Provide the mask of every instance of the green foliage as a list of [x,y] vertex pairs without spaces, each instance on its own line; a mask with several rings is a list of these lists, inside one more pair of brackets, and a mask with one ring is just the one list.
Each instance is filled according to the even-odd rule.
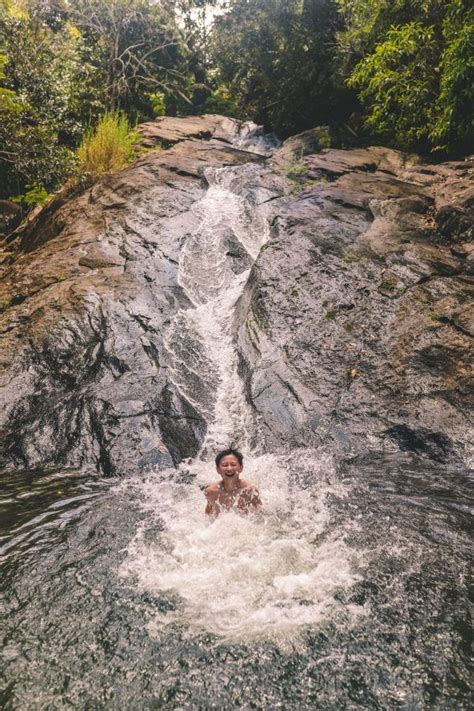
[[180,110],[189,103],[186,93],[193,80],[188,65],[188,52],[173,3],[150,0],[76,0],[70,3],[59,0],[10,0],[0,2],[0,199],[27,192],[30,184],[42,184],[47,192],[54,191],[74,172],[76,149],[89,125],[95,124],[107,107],[120,108],[133,120],[146,120],[165,113]]
[[458,16],[448,15],[443,26],[443,32],[446,44],[440,59],[440,73],[439,90],[434,110],[433,120],[430,132],[430,137],[435,143],[435,147],[447,150],[452,147],[457,147],[467,152],[473,149],[474,125],[474,9],[463,18]]
[[289,161],[286,167],[286,175],[290,183],[290,194],[294,195],[298,195],[306,188],[316,184],[318,181],[308,178],[309,168],[302,160],[295,157],[293,160]]
[[425,28],[418,23],[410,23],[402,27],[389,30],[386,41],[376,47],[374,52],[366,57],[357,64],[348,82],[349,85],[360,89],[359,96],[369,109],[365,124],[375,133],[388,140],[393,136],[399,145],[415,145],[428,137],[432,116],[432,106],[436,96],[436,74],[430,70],[435,40],[433,27]]
[[147,94],[152,106],[153,115],[156,117],[165,115],[166,111],[166,105],[165,94],[162,92],[154,92]]
[[108,112],[101,119],[95,129],[87,132],[77,152],[78,160],[78,174],[87,180],[94,182],[103,175],[115,172],[126,166],[135,155],[135,145],[140,139],[140,134],[134,130],[132,130],[125,116],[117,112]]
[[186,95],[187,78],[177,65],[183,64],[185,50],[184,37],[178,23],[173,2],[155,2],[151,0],[76,0],[71,5],[70,17],[83,34],[89,46],[96,46],[93,62],[102,75],[101,87],[104,104],[108,110],[122,109],[130,115],[137,112],[146,111],[146,94],[165,91],[168,95],[190,102]]
[[44,204],[52,198],[52,195],[47,192],[43,185],[36,184],[29,187],[29,188],[24,194],[16,196],[10,199],[14,202],[23,203],[29,207],[34,207],[38,205]]
[[231,0],[226,13],[216,19],[212,34],[211,53],[220,83],[228,88],[230,96],[237,104],[242,114],[286,136],[312,127],[317,124],[328,124],[335,115],[343,116],[345,111],[342,101],[344,90],[334,68],[336,52],[335,32],[338,26],[337,8],[332,0],[248,0],[244,4],[238,0]]
[[211,95],[206,98],[203,108],[203,113],[212,114],[218,114],[238,118],[241,116],[241,112],[235,100],[230,95],[228,91],[225,87],[220,87],[212,92]]
[[313,134],[318,150],[327,149],[331,147],[331,140],[330,131],[328,126],[317,126],[312,130]]
[[73,146],[82,133],[78,107],[86,107],[84,95],[86,85],[78,38],[73,35],[67,22],[50,11],[49,6],[28,2],[0,6],[0,43],[1,47],[0,98],[0,146],[0,198],[28,191],[27,185],[42,184],[47,192],[55,190],[70,175],[74,162]]
[[298,162],[293,162],[289,167],[286,172],[287,176],[290,180],[298,180],[307,176],[309,168],[304,163]]
[[370,134],[401,148],[413,148],[419,150],[469,151],[473,149],[474,126],[474,11],[462,0],[418,0],[390,2],[386,0],[338,0],[347,27],[339,35],[341,65],[346,75],[348,85],[356,90],[364,108],[366,126]]
[[[167,114],[218,113],[244,119],[249,118],[284,137],[316,127],[318,148],[330,147],[330,136],[342,145],[379,141],[398,147],[425,151],[470,152],[474,147],[474,11],[467,0],[226,0],[43,0],[0,0],[0,199],[35,192],[38,185],[51,194],[76,170],[76,151],[88,126],[95,125],[106,110],[123,112],[132,123]],[[97,164],[107,165],[104,155]],[[32,205],[40,196],[31,195]],[[302,183],[302,176],[292,178]]]
[[9,298],[1,298],[0,301],[0,313],[2,313],[8,309],[12,304],[12,300]]
[[[7,118],[8,114],[18,114],[21,110],[21,103],[15,91],[0,86],[0,117],[4,120],[8,120]],[[4,52],[0,51],[0,82],[5,80],[6,76],[5,75],[4,68],[8,61],[7,55]]]

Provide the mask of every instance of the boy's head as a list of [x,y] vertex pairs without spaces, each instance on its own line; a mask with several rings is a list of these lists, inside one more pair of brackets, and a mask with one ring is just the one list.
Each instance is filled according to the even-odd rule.
[[239,451],[229,448],[218,453],[215,459],[217,471],[223,479],[226,478],[238,477],[243,468],[243,456]]
[[215,460],[216,467],[218,467],[222,459],[227,456],[235,456],[240,466],[243,466],[243,455],[239,451],[232,448],[227,449],[220,452],[216,455]]

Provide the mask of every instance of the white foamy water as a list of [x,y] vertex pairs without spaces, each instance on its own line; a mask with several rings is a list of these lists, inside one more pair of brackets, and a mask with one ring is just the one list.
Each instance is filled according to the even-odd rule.
[[[333,473],[330,459],[316,459],[314,454],[300,452],[289,466],[283,458],[267,455],[245,461],[244,475],[259,485],[264,503],[264,512],[243,517],[233,512],[223,513],[213,522],[205,514],[202,487],[216,478],[210,463],[199,462],[181,468],[181,472],[166,472],[149,477],[146,481],[125,482],[120,488],[133,488],[147,514],[129,547],[120,573],[144,590],[172,603],[173,610],[158,614],[148,627],[151,636],[159,636],[163,627],[171,624],[178,625],[190,634],[211,633],[230,641],[247,641],[258,637],[289,643],[303,630],[322,623],[342,609],[335,596],[336,592],[353,584],[358,578],[353,571],[353,555],[345,545],[341,531],[324,537],[328,524],[327,496],[332,493],[342,494],[339,485],[328,483]],[[292,483],[292,467],[311,468],[311,490],[306,490]],[[179,484],[180,476],[194,479],[193,483]],[[345,605],[344,616],[352,611]]]
[[[202,450],[202,456],[235,442],[241,447],[246,447],[251,423],[251,417],[237,370],[237,357],[231,331],[235,303],[243,291],[250,269],[235,275],[226,254],[228,244],[239,244],[251,259],[255,259],[261,246],[268,239],[268,226],[263,216],[249,206],[244,197],[232,191],[235,169],[210,169],[206,175],[211,184],[204,197],[193,207],[200,224],[194,234],[189,235],[180,255],[178,281],[194,306],[181,310],[170,325],[165,341],[172,380],[185,398],[205,416],[208,422],[208,431]],[[239,171],[254,170],[254,166],[243,166]]]
[[[147,514],[129,547],[120,574],[161,600],[163,609],[149,625],[150,635],[159,637],[161,629],[171,624],[178,625],[190,634],[209,632],[229,640],[242,641],[254,638],[293,639],[302,630],[320,623],[343,608],[336,600],[336,592],[357,580],[342,534],[329,534],[326,500],[335,485],[328,483],[334,471],[330,460],[304,450],[290,457],[266,455],[258,457],[248,450],[257,430],[238,375],[238,360],[232,330],[235,303],[243,291],[250,269],[236,275],[227,254],[229,245],[240,245],[253,261],[269,233],[264,216],[243,197],[247,172],[250,178],[255,165],[208,171],[210,186],[205,196],[193,207],[200,226],[188,236],[180,256],[178,280],[192,305],[176,314],[164,339],[172,381],[182,394],[208,421],[207,433],[198,460],[175,469],[156,473],[145,480],[126,482],[119,488],[132,489]],[[259,485],[264,506],[262,513],[245,516],[232,512],[222,513],[214,522],[204,515],[204,487],[218,478],[212,461],[216,452],[232,444],[246,453],[244,476]],[[310,473],[311,487],[297,485]],[[346,605],[343,615],[350,614]]]

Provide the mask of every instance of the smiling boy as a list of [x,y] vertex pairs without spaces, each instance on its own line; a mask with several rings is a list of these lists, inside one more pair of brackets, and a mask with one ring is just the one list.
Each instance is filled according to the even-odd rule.
[[261,509],[262,504],[257,487],[248,481],[239,478],[243,468],[243,456],[239,451],[232,449],[227,449],[218,453],[215,460],[217,470],[222,480],[209,485],[205,491],[207,502],[205,513],[215,518],[222,511],[228,511],[232,509],[244,514]]

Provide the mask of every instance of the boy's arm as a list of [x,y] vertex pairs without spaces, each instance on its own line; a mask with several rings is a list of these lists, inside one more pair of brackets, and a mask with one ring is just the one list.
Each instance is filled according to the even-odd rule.
[[253,508],[257,510],[261,509],[263,505],[260,496],[259,491],[256,485],[249,482],[245,482],[246,487],[244,494],[247,504]]
[[205,510],[205,514],[215,517],[217,516],[219,512],[217,504],[217,497],[211,486],[210,486],[205,490],[205,494],[207,501]]
[[255,509],[261,509],[263,505],[261,500],[260,497],[259,491],[257,487],[252,488],[251,497],[251,502]]
[[216,507],[214,503],[208,500],[206,505],[205,512],[208,515],[214,516],[217,515]]

